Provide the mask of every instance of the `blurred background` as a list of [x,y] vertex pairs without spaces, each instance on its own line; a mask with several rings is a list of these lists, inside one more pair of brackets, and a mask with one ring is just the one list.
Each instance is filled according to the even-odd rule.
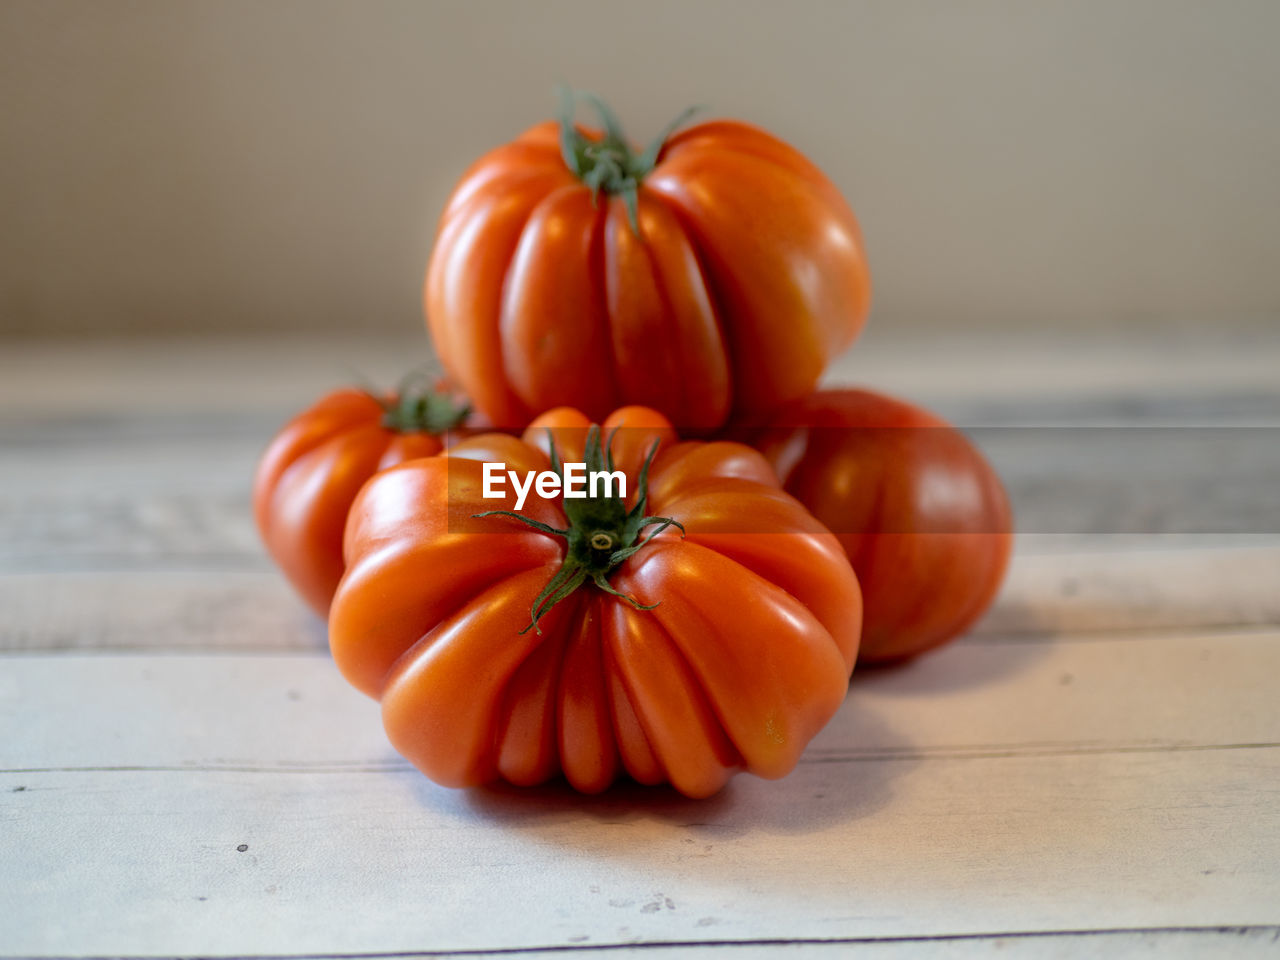
[[0,333],[11,336],[158,333],[418,332],[420,284],[439,211],[469,161],[552,114],[557,80],[598,92],[615,106],[633,139],[645,141],[691,102],[764,126],[808,153],[846,193],[862,222],[877,289],[870,330],[960,331],[976,325],[1023,330],[1261,329],[1280,319],[1280,56],[1280,5],[1270,0],[1093,0],[878,2],[649,0],[645,4],[292,0],[92,2],[6,0],[0,7]]
[[[1280,880],[1280,416],[1280,0],[0,0],[0,956],[418,956],[414,951],[610,951],[711,940],[704,955],[737,959],[788,936],[829,958],[845,944],[879,942],[878,956],[1216,956],[1275,953]],[[691,103],[766,127],[810,156],[846,194],[862,223],[876,294],[865,335],[827,371],[827,383],[869,385],[925,406],[964,428],[996,467],[1014,502],[1016,553],[996,603],[965,640],[894,670],[858,671],[855,696],[789,785],[741,783],[699,810],[663,799],[646,812],[634,791],[577,806],[549,793],[456,794],[416,784],[382,738],[375,703],[347,688],[329,662],[326,626],[296,597],[263,549],[250,504],[255,464],[286,419],[355,377],[383,389],[431,359],[419,296],[438,216],[453,185],[473,159],[554,114],[557,81],[600,93],[642,143]],[[940,468],[921,479],[922,503],[948,512],[968,494]],[[949,570],[928,585],[944,597],[957,579]]]

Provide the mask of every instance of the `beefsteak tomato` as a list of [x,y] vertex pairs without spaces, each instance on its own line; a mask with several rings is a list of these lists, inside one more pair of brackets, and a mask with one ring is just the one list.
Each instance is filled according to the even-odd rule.
[[860,658],[866,662],[894,660],[920,653],[958,636],[982,614],[995,596],[1008,563],[1012,541],[1012,519],[1008,497],[997,474],[976,447],[950,424],[919,407],[868,390],[819,391],[750,428],[739,427],[728,433],[759,448],[777,471],[786,488],[835,533],[847,552],[862,588],[865,607]]
[[325,616],[343,571],[342,538],[349,508],[362,484],[376,472],[406,460],[439,454],[467,417],[467,407],[435,386],[420,391],[407,379],[398,390],[380,399],[359,389],[342,389],[329,394],[289,422],[272,441],[259,462],[254,479],[252,499],[257,526],[268,552],[300,595],[320,616]]
[[658,410],[682,428],[705,433],[724,424],[731,411],[760,412],[809,393],[830,359],[854,341],[869,308],[870,284],[858,223],[836,187],[799,151],[756,127],[727,119],[703,123],[659,139],[641,154],[630,146],[612,115],[597,98],[588,98],[602,114],[603,131],[575,127],[571,98],[559,123],[545,122],[478,160],[463,176],[444,209],[426,276],[424,298],[429,329],[445,368],[493,423],[520,427],[541,411],[568,404],[599,420],[619,404],[643,404]]
[[[623,773],[646,785],[667,782],[693,798],[714,794],[738,768],[772,779],[790,772],[807,743],[841,705],[858,645],[861,592],[839,542],[783,490],[761,454],[737,443],[680,442],[668,421],[652,410],[632,407],[614,412],[599,429],[577,410],[555,409],[536,420],[522,439],[492,433],[462,440],[442,455],[401,464],[370,479],[352,507],[345,538],[347,571],[331,606],[330,641],[336,663],[352,685],[379,700],[391,744],[429,777],[451,787],[501,780],[531,786],[561,774],[579,791],[600,792]],[[498,499],[484,497],[486,464],[499,463],[517,474],[553,470],[569,462],[626,473],[628,489],[584,498],[530,496],[520,514],[508,485]]]

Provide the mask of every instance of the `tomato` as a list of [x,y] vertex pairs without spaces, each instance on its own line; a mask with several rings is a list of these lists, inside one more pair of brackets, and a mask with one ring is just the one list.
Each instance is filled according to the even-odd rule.
[[348,511],[361,485],[376,472],[403,461],[439,453],[468,412],[453,399],[433,388],[426,393],[415,391],[407,380],[400,390],[381,399],[355,388],[335,391],[289,422],[269,445],[257,467],[253,487],[254,518],[268,552],[308,604],[324,617],[343,571],[342,537]]
[[[644,784],[667,782],[693,798],[714,794],[739,768],[770,779],[790,772],[807,743],[840,706],[859,641],[859,586],[836,539],[783,490],[761,454],[737,443],[680,441],[668,421],[653,411],[632,407],[617,411],[598,429],[580,412],[562,408],[543,415],[520,437],[489,434],[462,440],[440,456],[408,462],[373,477],[351,509],[345,540],[347,571],[331,606],[330,641],[336,663],[353,686],[380,700],[385,728],[393,746],[431,779],[453,787],[501,780],[531,786],[562,774],[578,791],[599,792],[624,773]],[[519,514],[509,484],[498,499],[482,497],[486,462],[520,473],[551,470],[554,460],[626,472],[628,496],[530,497]]]
[[604,132],[576,127],[571,100],[560,121],[541,124],[478,160],[457,184],[442,216],[426,276],[424,299],[430,332],[446,369],[493,423],[522,427],[537,413],[559,405],[572,405],[598,420],[619,404],[645,404],[684,428],[705,433],[723,424],[732,410],[758,413],[811,391],[829,360],[853,341],[869,309],[870,285],[858,223],[836,187],[797,150],[752,125],[726,120],[703,123],[655,142],[643,155],[631,149],[605,106],[590,97],[604,117]]
[[1010,505],[999,477],[970,440],[941,419],[916,406],[865,390],[820,391],[749,428],[730,431],[759,447],[781,475],[785,486],[840,538],[860,581],[865,605],[860,658],[865,662],[907,658],[958,636],[978,618],[994,598],[1006,568],[1012,544]]

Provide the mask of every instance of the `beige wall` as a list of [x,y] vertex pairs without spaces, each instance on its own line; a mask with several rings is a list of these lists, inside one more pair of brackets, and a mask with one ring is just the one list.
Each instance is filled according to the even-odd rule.
[[556,79],[596,90],[612,101],[641,140],[690,101],[762,124],[807,150],[846,192],[862,219],[878,289],[873,323],[1053,325],[1276,322],[1280,311],[1280,3],[1195,0],[1044,0],[1040,2],[747,2],[686,0],[517,2],[3,2],[0,9],[0,332],[413,327],[418,323],[418,287],[436,216],[454,179],[471,158],[549,114]]

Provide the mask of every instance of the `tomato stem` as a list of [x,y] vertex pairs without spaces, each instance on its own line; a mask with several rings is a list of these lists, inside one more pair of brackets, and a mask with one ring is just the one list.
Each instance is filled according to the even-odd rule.
[[[591,191],[594,204],[600,191],[622,197],[632,231],[639,235],[638,212],[638,190],[643,179],[655,167],[663,147],[672,134],[702,107],[694,106],[683,111],[638,155],[628,143],[615,113],[602,99],[593,93],[575,91],[561,85],[558,89],[560,100],[559,116],[561,153],[567,166]],[[589,138],[577,128],[574,118],[578,101],[584,101],[594,109],[603,128],[603,135],[598,139]]]
[[[609,573],[669,527],[674,526],[684,533],[684,526],[675,518],[646,515],[648,475],[661,440],[655,440],[638,475],[636,501],[629,511],[621,495],[562,500],[562,507],[570,523],[567,529],[559,529],[514,511],[486,511],[474,517],[507,516],[541,532],[566,539],[567,547],[563,563],[535,599],[531,607],[531,621],[520,633],[533,629],[542,634],[538,622],[550,609],[573,593],[589,579],[601,590],[624,601],[639,610],[651,610],[659,604],[646,605],[614,588],[608,581]],[[602,446],[599,426],[592,425],[587,434],[584,457],[587,474],[614,469],[611,434]],[[552,468],[563,477],[562,465],[549,429]],[[641,532],[656,525],[656,529],[641,539]]]
[[470,404],[459,401],[438,389],[436,379],[424,371],[412,371],[403,378],[390,398],[379,398],[371,394],[383,408],[382,426],[400,433],[426,433],[436,435],[443,434],[461,424],[471,412]]

